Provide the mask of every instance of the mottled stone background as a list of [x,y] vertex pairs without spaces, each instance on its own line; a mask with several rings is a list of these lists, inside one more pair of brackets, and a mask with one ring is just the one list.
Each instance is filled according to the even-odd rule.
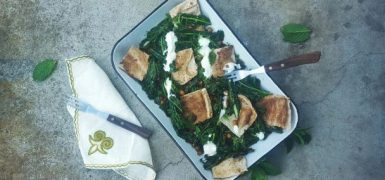
[[[292,55],[318,50],[322,51],[322,59],[318,64],[299,67],[294,69],[271,73],[271,76],[296,104],[299,111],[300,121],[299,126],[312,128],[313,141],[306,147],[297,147],[287,156],[280,145],[270,154],[282,169],[283,174],[269,179],[383,179],[385,175],[385,15],[385,0],[242,0],[227,0],[217,1],[211,0],[218,12],[257,58],[260,63],[268,63]],[[77,0],[73,1],[53,0],[0,0],[0,179],[123,179],[110,170],[89,170],[83,167],[81,158],[75,140],[71,119],[64,107],[63,95],[70,93],[63,59],[80,55],[89,55],[95,58],[97,62],[105,71],[143,124],[155,131],[150,143],[152,148],[154,164],[158,173],[158,179],[201,179],[198,173],[165,132],[112,69],[109,56],[114,43],[162,2],[158,0],[123,0],[107,1]],[[301,45],[293,45],[283,42],[278,28],[289,22],[304,23],[313,29],[311,40]],[[60,60],[58,68],[51,78],[42,83],[32,82],[31,73],[35,64],[45,57]],[[246,175],[240,179],[249,179]]]

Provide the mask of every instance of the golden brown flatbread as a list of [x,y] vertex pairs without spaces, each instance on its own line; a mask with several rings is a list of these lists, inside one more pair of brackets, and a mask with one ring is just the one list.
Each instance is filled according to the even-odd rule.
[[135,78],[141,82],[144,78],[147,72],[149,63],[149,55],[142,51],[138,48],[130,48],[127,53],[124,57],[122,62],[123,68],[129,75]]
[[237,158],[229,158],[223,161],[219,164],[213,167],[212,169],[212,173],[215,179],[216,178],[228,178],[234,176],[239,175],[247,171],[247,168],[246,161],[245,157],[241,157]]
[[241,137],[250,126],[255,122],[257,118],[257,114],[254,108],[253,107],[251,102],[246,96],[242,95],[238,95],[238,99],[240,100],[241,108],[238,117],[234,116],[226,117],[221,118],[221,122],[230,129],[233,133],[239,137]]
[[172,18],[178,15],[179,13],[183,13],[195,15],[199,15],[201,14],[199,4],[197,0],[185,0],[185,1],[181,3],[176,6],[171,10],[170,9],[169,13]]
[[250,101],[246,96],[242,95],[238,95],[238,99],[239,99],[241,104],[241,108],[237,122],[238,127],[241,128],[245,127],[246,126],[250,126],[254,123],[257,118],[257,114],[253,107],[251,102]]
[[278,127],[285,129],[291,126],[291,116],[290,101],[288,97],[280,95],[270,95],[265,97],[258,103],[262,106],[266,108],[266,113],[265,111],[264,119],[269,126]]
[[196,63],[195,60],[192,48],[188,48],[190,49],[185,49],[177,52],[176,57],[176,59],[175,63],[177,71],[172,73],[172,77],[178,84],[183,85],[185,84],[193,78],[198,74],[197,68],[198,68]]
[[194,123],[195,124],[203,122],[208,119],[212,117],[212,111],[211,102],[208,94],[206,89],[204,88],[199,90],[198,90],[185,95],[181,97],[181,100],[184,108],[186,112],[191,114],[195,116],[196,117]]
[[224,76],[224,66],[228,63],[235,63],[235,57],[234,50],[233,46],[227,46],[222,48],[216,49],[214,51],[216,54],[216,59],[213,65],[212,66],[212,73],[213,77],[217,78],[218,77]]

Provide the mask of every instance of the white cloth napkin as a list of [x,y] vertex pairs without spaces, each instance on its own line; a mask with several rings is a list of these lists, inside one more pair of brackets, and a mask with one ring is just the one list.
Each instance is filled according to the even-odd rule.
[[[123,176],[129,179],[137,180],[138,179],[151,180],[155,179],[156,173],[153,168],[150,148],[147,140],[127,130],[113,124],[92,114],[81,112],[70,107],[66,107],[73,118],[74,125],[80,151],[86,168],[99,169],[111,169]],[[84,56],[68,59],[66,61],[70,85],[74,96],[90,104],[96,108],[122,118],[140,126],[141,124],[110,81],[105,73],[95,62],[91,57]]]

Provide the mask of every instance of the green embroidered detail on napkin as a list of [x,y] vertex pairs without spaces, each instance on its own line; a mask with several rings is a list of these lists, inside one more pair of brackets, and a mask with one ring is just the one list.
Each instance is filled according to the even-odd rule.
[[113,146],[113,139],[109,137],[106,137],[106,133],[103,131],[99,130],[95,132],[93,136],[89,135],[89,142],[91,143],[91,147],[89,148],[88,155],[91,155],[95,153],[95,152],[99,152],[103,154],[107,154],[107,151],[105,150],[111,149]]

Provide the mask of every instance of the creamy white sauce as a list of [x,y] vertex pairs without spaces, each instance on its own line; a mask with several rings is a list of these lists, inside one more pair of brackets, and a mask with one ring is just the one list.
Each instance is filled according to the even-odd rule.
[[225,93],[224,91],[223,101],[222,102],[223,108],[227,108],[228,102],[227,103],[228,99],[228,95],[227,90]]
[[263,140],[264,138],[265,137],[263,132],[259,132],[255,134],[257,136],[259,140]]
[[166,65],[165,63],[163,69],[168,72],[170,71],[170,66],[175,59],[176,59],[175,44],[178,40],[173,31],[171,31],[167,33],[165,37],[165,40],[167,44],[167,46]]
[[212,70],[211,65],[209,59],[209,55],[211,51],[211,49],[209,47],[210,40],[208,38],[200,37],[198,41],[201,48],[200,47],[199,52],[203,57],[201,64],[204,70],[204,75],[207,79],[208,78],[212,75]]
[[217,146],[211,141],[207,141],[209,142],[205,142],[207,143],[203,145],[204,154],[209,155],[207,156],[212,156],[216,154],[217,152],[216,153],[217,149]]
[[219,118],[222,118],[225,114],[228,103],[227,100],[228,102],[228,93],[226,92],[224,92],[224,95],[222,99],[222,103],[223,107],[220,112]]
[[239,129],[237,125],[235,125],[234,124],[233,129],[234,134],[239,135],[240,133],[239,134]]
[[168,78],[167,78],[164,84],[164,86],[166,90],[167,94],[167,98],[170,98],[172,96],[171,91],[172,85],[172,81]]

